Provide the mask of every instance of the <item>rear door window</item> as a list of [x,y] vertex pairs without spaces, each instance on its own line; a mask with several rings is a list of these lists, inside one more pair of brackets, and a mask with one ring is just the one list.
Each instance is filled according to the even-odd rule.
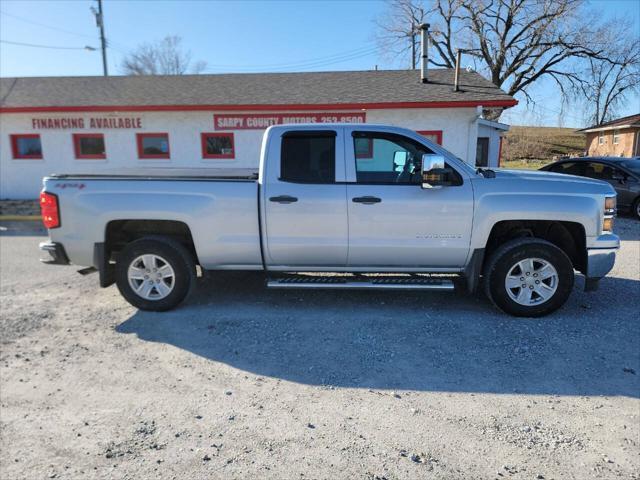
[[326,131],[310,132],[300,131],[285,134],[282,138],[281,151],[281,169],[280,180],[297,183],[335,183],[335,145],[336,133],[332,131]]
[[584,174],[584,168],[583,170],[584,165],[578,162],[563,162],[565,163],[560,163],[553,166],[548,170],[552,172],[581,176]]

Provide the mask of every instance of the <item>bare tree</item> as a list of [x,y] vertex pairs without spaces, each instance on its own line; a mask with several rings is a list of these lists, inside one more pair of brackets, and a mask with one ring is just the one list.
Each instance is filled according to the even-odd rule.
[[[430,56],[430,64],[453,69],[458,48],[474,60],[474,64],[496,85],[512,95],[521,94],[529,101],[534,101],[528,92],[533,85],[546,78],[555,82],[565,98],[569,97],[571,89],[581,84],[580,65],[587,60],[610,60],[610,43],[612,36],[607,34],[611,27],[585,14],[586,0],[432,0],[432,6],[419,20],[428,19],[432,27],[430,37],[433,52]],[[383,21],[378,22],[382,30],[380,38],[387,41],[387,50],[402,51],[408,49],[406,25],[413,25],[414,12],[423,12],[423,0],[393,0],[389,5],[390,11]],[[405,25],[404,38],[399,28]],[[494,112],[493,117],[498,117],[500,112]]]
[[378,27],[377,40],[382,50],[389,57],[401,57],[405,62],[408,56],[410,68],[415,69],[417,64],[418,52],[417,44],[420,24],[425,23],[427,12],[422,3],[412,0],[390,0],[387,13],[375,21]]
[[190,52],[182,50],[181,45],[182,38],[176,36],[167,36],[163,39],[153,44],[146,43],[141,45],[135,50],[127,55],[122,62],[122,70],[125,75],[183,75],[189,73],[200,73],[206,69],[206,62],[199,61],[192,64]]
[[574,97],[576,101],[589,100],[585,104],[585,111],[587,123],[592,124],[600,124],[613,119],[618,112],[620,106],[624,105],[630,94],[640,93],[640,40],[636,38],[617,46],[617,51],[613,51],[610,58],[602,60],[589,58],[585,70],[582,74],[583,81],[574,89]]

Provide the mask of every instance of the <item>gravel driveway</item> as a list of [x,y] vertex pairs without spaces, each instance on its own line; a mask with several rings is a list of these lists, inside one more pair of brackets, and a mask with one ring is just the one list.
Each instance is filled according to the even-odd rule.
[[640,222],[622,218],[616,224],[624,242],[614,270],[595,294],[581,292],[582,278],[566,306],[547,319],[514,319],[498,312],[484,299],[444,293],[302,292],[265,290],[258,274],[216,274],[202,283],[190,301],[175,311],[158,314],[136,311],[121,299],[115,287],[99,289],[96,276],[79,276],[75,268],[39,265],[37,243],[43,239],[31,223],[5,224],[0,236],[1,295],[0,478],[9,479],[271,478],[276,479],[332,478],[395,479],[537,479],[640,478]]

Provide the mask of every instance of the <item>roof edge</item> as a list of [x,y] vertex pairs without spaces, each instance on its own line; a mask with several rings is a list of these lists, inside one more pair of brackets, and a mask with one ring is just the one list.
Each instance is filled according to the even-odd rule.
[[508,131],[511,127],[507,124],[502,123],[495,121],[489,120],[482,118],[478,119],[478,124],[484,125],[488,127],[504,131]]
[[640,123],[633,123],[631,124],[627,124],[617,125],[598,127],[586,127],[588,128],[577,130],[580,132],[590,133],[594,132],[603,131],[618,130],[632,128],[640,127]]
[[484,107],[512,107],[518,104],[517,100],[513,99],[503,100],[467,101],[403,102],[359,103],[311,104],[248,104],[226,105],[123,105],[98,106],[94,105],[78,106],[42,106],[20,107],[6,107],[0,106],[0,113],[59,112],[112,112],[116,111],[129,112],[178,111],[207,111],[211,110],[222,111],[270,111],[291,110],[295,111],[304,110],[391,109],[404,108],[447,108]]

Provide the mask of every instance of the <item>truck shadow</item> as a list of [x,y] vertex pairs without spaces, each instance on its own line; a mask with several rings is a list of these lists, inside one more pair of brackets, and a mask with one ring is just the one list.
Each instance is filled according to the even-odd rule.
[[468,297],[447,293],[326,291],[322,292],[265,290],[262,274],[221,273],[205,281],[184,307],[165,313],[138,312],[116,328],[119,333],[136,335],[142,340],[170,344],[215,362],[220,362],[259,376],[268,376],[298,383],[339,387],[428,391],[577,395],[619,395],[640,398],[640,327],[636,301],[640,296],[640,281],[617,278],[606,278],[597,294],[583,294],[581,278],[568,304],[558,312],[543,319],[521,319],[509,317],[497,311],[482,297]]

